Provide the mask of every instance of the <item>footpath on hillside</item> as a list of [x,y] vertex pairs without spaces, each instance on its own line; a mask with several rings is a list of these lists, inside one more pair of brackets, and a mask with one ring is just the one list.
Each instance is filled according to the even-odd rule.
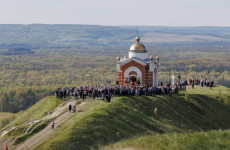
[[[41,119],[44,120],[50,119],[56,117],[58,117],[54,120],[55,124],[55,127],[57,127],[59,125],[71,116],[73,113],[67,111],[69,106],[70,105],[74,105],[76,101],[72,99],[68,101],[62,106],[62,104],[58,107],[55,109],[53,113]],[[54,130],[51,129],[51,122],[47,127],[42,130],[34,135],[24,142],[15,148],[15,150],[22,150],[29,149],[33,146],[37,144],[43,139],[53,135],[49,133],[55,132],[55,128]],[[75,108],[78,110],[83,106],[88,102],[83,102]]]

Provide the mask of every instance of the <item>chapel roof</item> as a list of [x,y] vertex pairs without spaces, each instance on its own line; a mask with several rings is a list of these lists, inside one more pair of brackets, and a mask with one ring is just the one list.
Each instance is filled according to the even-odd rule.
[[136,42],[137,43],[132,44],[130,48],[130,52],[142,53],[146,53],[147,51],[144,45],[140,43],[140,38],[138,34],[137,33]]

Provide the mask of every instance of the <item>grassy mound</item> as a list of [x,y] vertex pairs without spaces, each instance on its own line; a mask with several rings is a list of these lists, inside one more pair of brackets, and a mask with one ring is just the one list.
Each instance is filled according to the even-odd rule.
[[[113,98],[111,103],[97,102],[79,117],[73,117],[65,123],[65,125],[48,140],[35,148],[36,149],[79,149],[83,150],[98,149],[102,146],[111,143],[117,142],[124,139],[146,135],[153,135],[167,133],[206,131],[217,129],[226,129],[230,128],[230,107],[223,102],[216,93],[218,94],[218,88],[211,90],[207,88],[205,89],[210,91],[208,95],[203,95],[201,90],[197,95],[192,89],[188,89],[188,91],[171,97],[167,95],[154,97],[147,96],[137,97],[121,97]],[[222,90],[223,94],[227,94],[228,88]]]
[[223,131],[219,130],[221,131],[200,132],[192,133],[183,133],[165,134],[161,135],[159,134],[152,136],[145,136],[138,138],[125,140],[121,142],[102,148],[104,150],[116,150],[121,149],[119,150],[125,149],[140,150],[138,149],[152,150],[156,149],[159,150],[163,150],[167,149],[174,150],[195,150],[199,149],[206,150],[215,150],[230,149],[230,130]]
[[[151,112],[144,112],[147,105],[136,105],[135,101],[139,101],[138,99],[130,101],[126,96],[121,98],[115,98],[113,102],[109,104],[102,102],[98,102],[93,106],[87,110],[84,114],[79,117],[73,117],[68,124],[68,125],[58,132],[48,143],[40,145],[37,149],[89,149],[92,147],[98,147],[99,144],[105,144],[114,141],[118,141],[119,139],[129,137],[136,134],[148,133],[159,132],[163,132],[159,125],[158,121],[151,117]],[[149,115],[143,115],[143,113],[149,113]]]
[[20,112],[17,114],[17,118],[11,122],[11,123],[7,125],[7,127],[11,126],[15,126],[24,124],[29,121],[33,120],[37,120],[47,115],[47,113],[52,111],[64,100],[58,99],[57,100],[54,96],[50,96],[43,99],[25,111],[24,112]]

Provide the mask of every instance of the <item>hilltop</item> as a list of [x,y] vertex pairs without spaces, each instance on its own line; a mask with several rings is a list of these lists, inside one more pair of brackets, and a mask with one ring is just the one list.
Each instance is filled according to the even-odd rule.
[[[185,139],[192,138],[195,142],[187,143],[187,147],[197,145],[198,139],[204,139],[202,143],[196,147],[201,150],[202,144],[209,143],[213,140],[215,134],[220,142],[215,143],[227,148],[230,143],[226,140],[230,135],[228,130],[222,132],[220,129],[224,130],[230,128],[230,102],[229,97],[230,89],[222,86],[219,86],[212,89],[197,87],[193,90],[190,87],[186,92],[182,92],[178,95],[174,95],[171,97],[167,95],[156,96],[126,97],[113,97],[111,103],[104,103],[99,99],[95,101],[88,99],[84,102],[71,100],[65,101],[57,99],[52,96],[44,99],[33,106],[24,112],[17,115],[16,119],[6,126],[3,130],[11,130],[1,139],[10,143],[12,148],[21,149],[29,142],[28,149],[80,149],[84,150],[95,149],[103,149],[103,146],[121,141],[122,142],[111,146],[104,149],[109,149],[112,147],[118,147],[123,148],[130,147],[134,148],[138,147],[143,148],[147,146],[140,146],[148,144],[151,140],[158,139],[156,143],[152,143],[152,146],[161,149],[166,148],[167,142],[173,144],[170,137],[175,137],[178,144]],[[67,112],[68,104],[73,102],[77,104],[77,110],[76,114]],[[57,121],[57,126],[54,130],[50,130],[50,123],[53,119]],[[43,138],[32,140],[39,135]],[[132,147],[132,143],[137,143],[135,147]],[[208,132],[211,130],[219,130],[215,131]],[[156,107],[158,111],[154,111]],[[185,147],[178,147],[182,149]],[[150,141],[148,140],[150,136]]]

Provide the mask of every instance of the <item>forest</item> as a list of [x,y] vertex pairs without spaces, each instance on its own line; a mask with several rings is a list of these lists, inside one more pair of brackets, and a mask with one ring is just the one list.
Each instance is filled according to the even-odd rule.
[[[114,85],[118,79],[118,75],[115,69],[116,57],[119,54],[109,54],[101,52],[99,53],[91,51],[86,52],[82,50],[66,49],[61,50],[49,49],[44,50],[34,50],[35,54],[19,55],[0,55],[0,92],[1,90],[0,99],[0,110],[6,112],[17,112],[25,109],[34,104],[42,98],[53,93],[57,87],[61,86],[94,85],[100,84],[103,85]],[[159,74],[160,81],[166,82],[170,82],[172,74],[176,75],[181,74],[183,80],[190,79],[201,79],[210,78],[214,80],[216,84],[219,84],[230,87],[230,54],[227,50],[230,46],[218,46],[207,47],[209,46],[198,46],[191,48],[188,50],[186,46],[168,46],[158,47],[149,53],[157,55],[159,54],[160,60],[160,76]],[[128,50],[123,50],[123,54],[119,55],[124,56],[128,54]],[[191,49],[199,49],[196,51]]]
[[[116,59],[117,56],[127,56],[130,45],[135,42],[136,27],[114,27],[92,26],[70,25],[0,25],[0,33],[6,37],[0,36],[0,111],[5,112],[11,112],[15,113],[26,109],[48,95],[52,95],[56,88],[61,86],[94,85],[100,84],[103,85],[114,85],[118,79],[118,75],[115,69]],[[160,57],[160,65],[159,80],[165,83],[170,82],[172,74],[177,77],[180,73],[183,80],[194,79],[201,79],[210,78],[214,80],[215,84],[218,84],[230,87],[230,28],[206,27],[193,27],[189,28],[177,27],[147,27],[141,27],[141,39],[147,48],[149,55]],[[14,52],[9,55],[3,55],[9,51]],[[22,39],[17,37],[22,35]]]

